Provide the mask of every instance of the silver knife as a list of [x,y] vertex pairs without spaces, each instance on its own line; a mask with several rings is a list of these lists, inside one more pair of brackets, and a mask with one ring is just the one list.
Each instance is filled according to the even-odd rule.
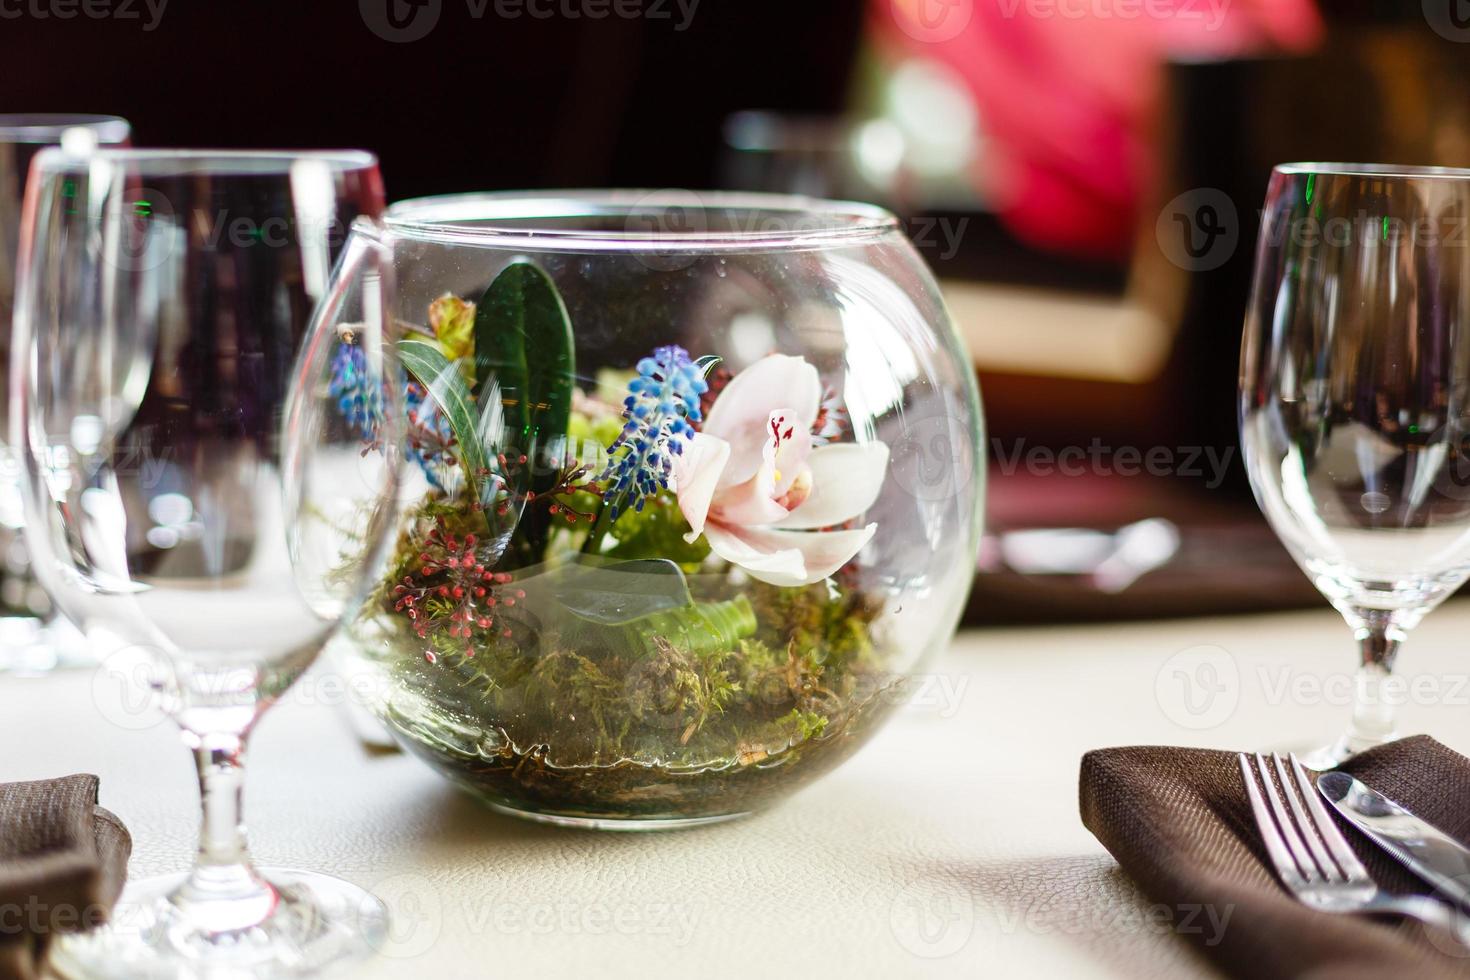
[[1442,894],[1470,910],[1470,850],[1429,823],[1346,773],[1333,771],[1319,775],[1317,789],[1348,821]]

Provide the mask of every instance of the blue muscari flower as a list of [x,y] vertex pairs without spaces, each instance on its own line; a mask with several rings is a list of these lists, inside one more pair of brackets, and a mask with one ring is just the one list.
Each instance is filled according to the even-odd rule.
[[367,370],[365,354],[360,346],[344,342],[340,344],[333,361],[328,391],[330,396],[336,399],[339,412],[346,422],[357,430],[363,439],[371,444],[376,443],[383,410],[382,393],[378,382]]
[[612,521],[631,503],[640,512],[646,498],[668,487],[673,457],[682,454],[684,443],[694,438],[693,424],[701,421],[700,396],[708,390],[702,369],[691,360],[685,348],[671,345],[657,348],[650,357],[641,358],[636,367],[638,374],[629,384],[623,415],[626,422],[621,433],[608,449],[610,460],[600,479],[608,484],[603,496],[609,503]]

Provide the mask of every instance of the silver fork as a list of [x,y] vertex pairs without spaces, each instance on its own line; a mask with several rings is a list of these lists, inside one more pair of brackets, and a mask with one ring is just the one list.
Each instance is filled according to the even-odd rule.
[[1461,945],[1470,947],[1470,924],[1445,904],[1425,896],[1397,896],[1382,891],[1368,874],[1325,808],[1294,754],[1289,757],[1290,775],[1280,754],[1270,756],[1279,782],[1273,779],[1265,756],[1256,752],[1254,771],[1248,754],[1240,753],[1239,760],[1254,815],[1272,864],[1286,888],[1303,904],[1325,912],[1399,915],[1409,917],[1453,935]]

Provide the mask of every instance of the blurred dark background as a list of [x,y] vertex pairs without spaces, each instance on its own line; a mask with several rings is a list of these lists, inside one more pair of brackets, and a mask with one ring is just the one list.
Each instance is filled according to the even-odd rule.
[[1470,20],[1452,0],[848,0],[374,0],[328,5],[272,0],[209,4],[190,0],[0,0],[1,112],[111,112],[133,121],[135,144],[231,147],[367,147],[380,155],[391,199],[457,191],[554,187],[740,188],[867,199],[894,209],[937,272],[980,375],[987,411],[991,481],[986,543],[970,615],[976,621],[1037,621],[1220,612],[1318,601],[1254,508],[1234,434],[1236,367],[1257,219],[1271,165],[1292,159],[1470,166]]
[[[642,17],[614,17],[610,0],[601,19],[565,16],[562,0],[547,2],[512,17],[497,16],[494,0],[482,6],[456,0],[416,8],[400,0],[303,4],[300,0],[245,0],[231,4],[170,0],[152,30],[145,0],[127,0],[139,19],[0,17],[5,111],[94,111],[128,117],[138,144],[228,147],[364,147],[379,153],[391,198],[483,189],[583,186],[706,187],[714,180],[724,117],[753,105],[810,114],[840,114],[846,106],[866,13],[859,2],[836,0],[705,0],[681,9],[677,0],[647,0]],[[394,43],[375,35],[362,8],[384,9],[397,4],[402,23],[436,23],[423,38]]]

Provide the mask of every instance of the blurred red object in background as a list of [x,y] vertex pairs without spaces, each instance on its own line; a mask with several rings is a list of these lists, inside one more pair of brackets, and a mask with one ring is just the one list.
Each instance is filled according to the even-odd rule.
[[981,115],[986,147],[978,163],[993,207],[1020,237],[1042,248],[1099,258],[1126,259],[1135,232],[1137,210],[1149,187],[1163,64],[1170,59],[1237,57],[1269,51],[1309,51],[1321,40],[1322,23],[1313,0],[872,0],[872,32],[880,47],[896,57],[922,56],[949,66],[970,92]]

